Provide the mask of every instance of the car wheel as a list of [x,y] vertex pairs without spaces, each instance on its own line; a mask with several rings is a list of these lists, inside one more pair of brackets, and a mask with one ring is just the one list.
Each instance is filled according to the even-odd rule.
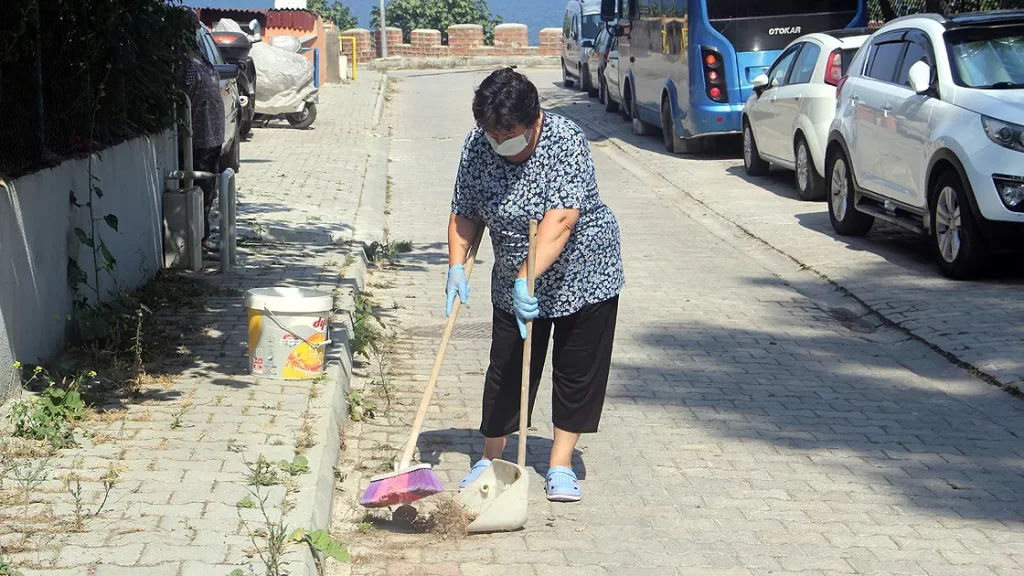
[[770,165],[760,157],[754,136],[749,121],[744,120],[743,127],[743,148],[744,168],[748,175],[755,176],[763,176],[768,174]]
[[618,111],[619,107],[618,103],[613,100],[608,92],[607,83],[603,81],[604,98],[605,110],[610,113],[614,113]]
[[816,201],[824,199],[826,194],[823,179],[817,172],[809,149],[803,136],[798,136],[795,148],[795,176],[799,197],[806,201]]
[[316,118],[317,114],[315,103],[309,103],[301,113],[289,114],[286,115],[286,120],[294,127],[300,129],[306,129],[310,127]]
[[602,76],[599,80],[598,99],[600,104],[607,106],[607,93],[606,84]]
[[984,271],[989,262],[990,256],[982,238],[977,222],[973,215],[965,187],[958,176],[952,172],[946,172],[937,181],[930,196],[931,233],[932,245],[940,271],[945,276],[952,279],[964,280],[974,278]]
[[848,160],[842,151],[837,151],[831,155],[828,162],[829,184],[829,218],[834,229],[839,235],[854,236],[860,236],[866,234],[871,228],[874,222],[874,218],[857,210],[855,206],[856,197],[851,170],[849,166]]
[[592,78],[588,67],[586,75],[587,77],[587,83],[586,88],[589,98],[595,98],[599,96],[599,88],[593,86],[593,78]]
[[667,150],[671,153],[676,154],[695,154],[703,151],[703,141],[696,139],[684,139],[679,137],[671,117],[670,103],[667,98],[663,100],[661,109],[662,123],[662,130],[663,140]]
[[562,63],[562,82],[564,87],[569,88],[573,88],[574,82],[568,74],[567,68],[563,58]]
[[622,93],[623,95],[623,100],[621,106],[621,110],[624,121],[632,121],[632,96],[627,83]]

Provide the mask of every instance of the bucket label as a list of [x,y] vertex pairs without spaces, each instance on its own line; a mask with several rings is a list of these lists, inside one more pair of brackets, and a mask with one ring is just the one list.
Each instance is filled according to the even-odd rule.
[[316,378],[324,373],[328,322],[325,314],[292,314],[277,312],[274,317],[264,316],[259,310],[249,309],[250,368],[252,373],[266,377],[290,380]]

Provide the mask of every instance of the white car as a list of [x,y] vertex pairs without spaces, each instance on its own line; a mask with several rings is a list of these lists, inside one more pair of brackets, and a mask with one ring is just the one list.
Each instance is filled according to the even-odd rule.
[[1020,252],[1024,244],[1024,11],[977,12],[949,18],[928,14],[900,18],[879,29],[859,51],[840,85],[836,116],[830,129],[826,158],[830,194],[829,213],[835,231],[844,235],[865,235],[877,218],[929,236],[939,268],[946,277],[966,280],[983,272],[993,252]]
[[837,86],[857,51],[874,30],[868,29],[845,29],[829,32],[808,34],[800,37],[787,46],[765,74],[759,76],[752,81],[754,89],[744,106],[743,121],[743,142],[744,164],[747,174],[758,176],[768,174],[770,163],[795,171],[799,197],[804,200],[823,200],[827,194],[823,176],[825,172],[825,144],[836,109]]

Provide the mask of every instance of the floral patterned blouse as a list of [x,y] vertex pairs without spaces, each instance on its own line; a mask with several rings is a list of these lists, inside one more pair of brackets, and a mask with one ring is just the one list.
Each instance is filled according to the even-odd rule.
[[511,314],[513,285],[528,251],[529,219],[541,220],[546,212],[553,209],[578,209],[580,216],[559,259],[537,280],[535,294],[538,299],[540,317],[553,318],[571,315],[588,305],[601,302],[618,295],[625,283],[620,251],[620,236],[618,224],[612,212],[600,199],[591,152],[583,131],[576,124],[561,116],[545,111],[539,140],[532,157],[519,164],[510,162],[493,151],[482,129],[476,128],[467,137],[463,149],[452,202],[452,213],[467,218],[479,218],[487,225],[495,255],[492,277],[492,302],[495,307]]

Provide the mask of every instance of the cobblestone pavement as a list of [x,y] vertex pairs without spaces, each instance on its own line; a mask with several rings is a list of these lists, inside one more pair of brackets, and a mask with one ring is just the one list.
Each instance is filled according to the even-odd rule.
[[[315,515],[327,516],[323,493],[317,503],[315,485],[325,462],[336,455],[338,429],[329,424],[330,404],[341,392],[330,387],[331,378],[320,382],[276,382],[248,376],[246,312],[241,292],[250,287],[279,285],[313,287],[340,295],[339,285],[359,268],[346,255],[350,248],[326,242],[330,234],[342,234],[358,208],[380,78],[368,74],[357,84],[327,87],[321,92],[320,115],[313,130],[256,129],[254,139],[243,146],[243,166],[238,182],[240,198],[239,225],[248,232],[239,253],[244,265],[233,275],[203,274],[219,289],[200,311],[167,311],[152,322],[168,322],[190,334],[197,325],[203,329],[181,343],[176,355],[146,368],[150,375],[135,401],[105,405],[81,426],[80,447],[61,451],[48,458],[29,458],[28,446],[5,437],[0,455],[0,544],[4,559],[27,576],[225,576],[236,567],[265,574],[249,533],[266,532],[267,522],[258,508],[237,508],[249,493],[250,464],[263,455],[274,470],[280,460],[292,461],[298,451],[308,456],[310,472],[293,476],[281,473],[273,486],[262,489],[270,522],[283,517],[292,528],[307,527]],[[300,565],[302,554],[290,555],[292,574],[312,574]],[[168,298],[180,297],[181,284],[168,289]],[[80,509],[72,492],[80,487]],[[330,463],[326,465],[327,481],[332,477]]]
[[[914,339],[881,340],[838,321],[832,312],[801,294],[813,288],[782,280],[792,276],[771,251],[721,222],[630,155],[591,133],[602,195],[620,220],[628,285],[621,302],[615,357],[601,433],[583,438],[573,464],[582,479],[584,501],[573,505],[547,503],[542,488],[550,442],[549,378],[542,386],[535,428],[529,436],[530,518],[525,529],[514,533],[447,539],[414,531],[358,507],[357,500],[374,470],[385,469],[403,444],[444,323],[442,291],[446,267],[445,226],[461,143],[471,125],[470,92],[484,71],[441,72],[402,72],[385,119],[392,126],[388,171],[393,184],[389,221],[392,237],[414,241],[415,251],[398,257],[399,267],[373,272],[373,294],[401,339],[391,359],[392,411],[350,426],[333,529],[352,547],[353,563],[331,567],[334,576],[461,575],[776,575],[901,574],[1010,576],[1024,570],[1022,410],[1021,403],[959,369]],[[419,445],[421,461],[430,462],[451,491],[480,454],[479,405],[488,347],[490,246],[486,242],[473,278],[470,304],[463,310]],[[681,163],[679,176],[735,199],[735,177],[706,170],[698,175]],[[557,70],[528,72],[546,96],[554,92]],[[380,386],[357,380],[383,410]],[[515,439],[505,456],[515,458]]]
[[627,155],[717,213],[783,253],[802,263],[806,268],[844,288],[888,319],[921,339],[992,377],[1000,384],[1024,388],[1024,301],[1019,297],[1024,283],[1024,260],[1001,258],[992,277],[983,281],[966,283],[950,281],[938,275],[927,240],[880,221],[865,238],[841,238],[832,231],[825,203],[807,203],[797,199],[791,171],[774,170],[768,178],[750,178],[744,172],[738,144],[731,153],[712,158],[672,156],[666,153],[659,133],[652,137],[636,137],[620,114],[608,114],[597,101],[549,83],[542,90],[547,105],[554,106],[597,132],[598,139],[608,139]]

